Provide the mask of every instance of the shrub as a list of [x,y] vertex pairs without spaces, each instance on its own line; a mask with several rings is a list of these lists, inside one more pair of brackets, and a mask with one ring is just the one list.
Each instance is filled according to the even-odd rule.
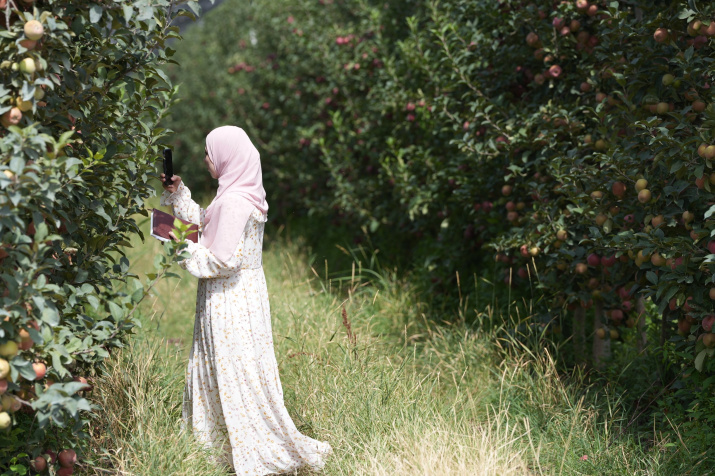
[[195,32],[182,56],[182,70],[202,71],[186,84],[182,113],[172,118],[171,127],[182,133],[180,150],[199,159],[203,131],[190,132],[185,118],[201,117],[206,130],[225,121],[245,126],[262,151],[269,192],[279,216],[303,215],[351,230],[355,235],[408,260],[432,297],[463,298],[464,284],[473,276],[487,276],[494,259],[515,296],[534,297],[533,317],[525,324],[558,341],[570,338],[573,362],[602,367],[612,354],[629,346],[666,352],[659,383],[666,388],[663,413],[678,407],[692,412],[692,425],[710,425],[715,337],[713,330],[714,266],[712,168],[715,152],[712,62],[715,6],[692,7],[692,2],[503,0],[499,2],[455,0],[437,2],[295,1],[277,8],[266,2],[240,7],[230,2],[211,19],[210,27]]
[[[86,411],[92,409],[84,395],[91,390],[91,374],[100,362],[124,342],[137,321],[134,310],[147,288],[128,272],[129,263],[122,250],[131,234],[141,233],[133,216],[143,212],[145,199],[153,194],[154,160],[164,131],[156,123],[167,110],[173,90],[165,74],[156,68],[173,54],[165,42],[178,34],[168,21],[177,14],[171,1],[83,3],[52,0],[43,2],[4,1],[0,21],[3,60],[0,66],[0,153],[0,274],[3,280],[0,331],[0,391],[2,399],[0,442],[0,468],[4,474],[26,474],[29,462],[48,452],[77,447],[85,433]],[[157,262],[164,271],[171,261],[161,256]]]

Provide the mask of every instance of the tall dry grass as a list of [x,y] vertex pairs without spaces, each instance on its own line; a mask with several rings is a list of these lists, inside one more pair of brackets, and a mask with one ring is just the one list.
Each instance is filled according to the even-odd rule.
[[[546,349],[538,352],[512,342],[508,349],[494,337],[460,324],[433,324],[413,287],[357,254],[355,268],[338,279],[324,282],[313,267],[326,264],[310,262],[300,243],[275,238],[264,254],[264,267],[269,287],[274,338],[286,405],[298,428],[312,437],[330,442],[335,450],[323,473],[333,475],[570,474],[664,474],[675,442],[660,440],[654,434],[650,446],[642,444],[629,431],[618,398],[602,388],[590,388],[582,378],[563,379]],[[98,465],[115,474],[225,474],[182,428],[179,422],[185,364],[193,319],[194,280],[181,273],[181,279],[164,285],[143,310],[146,326],[128,349],[116,354],[96,386],[95,400],[103,408],[95,421],[93,451]],[[150,254],[151,242],[134,252]]]

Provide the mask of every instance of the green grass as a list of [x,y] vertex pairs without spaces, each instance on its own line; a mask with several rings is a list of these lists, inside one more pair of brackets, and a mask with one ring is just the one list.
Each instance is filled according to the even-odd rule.
[[[577,376],[566,379],[558,373],[551,355],[545,349],[536,354],[521,346],[505,347],[492,333],[485,334],[459,323],[435,325],[410,283],[382,270],[368,269],[369,257],[363,257],[343,281],[324,282],[310,265],[308,249],[268,225],[263,262],[269,288],[275,345],[286,405],[298,428],[309,436],[328,441],[335,450],[324,471],[329,475],[576,474],[684,474],[689,470],[683,445],[654,434],[640,443],[631,431],[617,396],[602,387],[592,388]],[[185,365],[192,336],[196,280],[178,268],[179,279],[170,279],[160,284],[142,306],[143,326],[128,348],[114,355],[104,375],[96,385],[93,398],[103,409],[93,423],[92,457],[104,470],[88,470],[87,474],[192,475],[225,474],[179,425]],[[128,250],[136,273],[147,272],[160,248],[154,239]]]

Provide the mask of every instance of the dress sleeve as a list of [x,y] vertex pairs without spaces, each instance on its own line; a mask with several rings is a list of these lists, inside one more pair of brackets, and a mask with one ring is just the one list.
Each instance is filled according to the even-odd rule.
[[227,263],[220,260],[207,248],[200,244],[189,241],[185,242],[189,245],[186,249],[192,256],[179,262],[180,266],[188,271],[194,276],[198,278],[226,278],[238,272],[243,262],[243,253],[245,236],[245,232],[238,244],[237,248]]
[[174,216],[200,226],[204,223],[205,209],[201,208],[196,202],[191,199],[191,191],[181,182],[176,192],[170,193],[166,190],[162,193],[160,201],[160,206],[172,206]]

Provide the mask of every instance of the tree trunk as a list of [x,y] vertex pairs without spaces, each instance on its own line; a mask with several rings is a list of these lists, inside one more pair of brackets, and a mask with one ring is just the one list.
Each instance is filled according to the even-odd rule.
[[575,309],[573,317],[573,347],[575,362],[578,365],[585,365],[587,361],[586,334],[585,309],[579,306]]
[[645,329],[645,319],[646,319],[644,298],[640,297],[636,301],[636,305],[637,319],[636,323],[637,337],[637,348],[639,353],[646,353],[647,343],[647,337]]
[[[610,337],[607,330],[604,325],[603,306],[602,302],[600,300],[595,302],[594,309],[594,325],[593,348],[593,364],[595,368],[599,369],[603,368],[603,363],[610,358],[611,352],[611,346]],[[604,338],[599,338],[598,333],[599,329],[602,329],[606,332]]]

